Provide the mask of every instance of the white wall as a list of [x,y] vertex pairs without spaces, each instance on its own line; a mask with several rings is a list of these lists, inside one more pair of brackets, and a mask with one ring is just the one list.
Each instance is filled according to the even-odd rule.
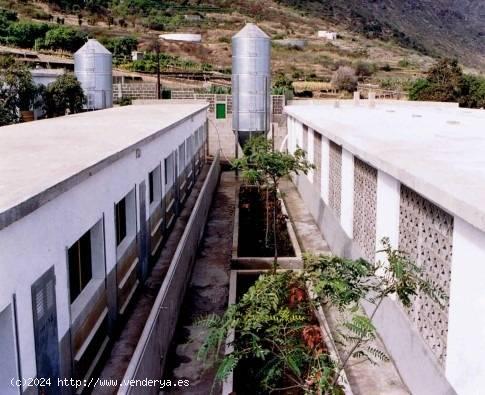
[[[18,323],[22,373],[24,377],[35,377],[36,373],[32,314],[31,307],[31,284],[51,266],[55,265],[59,340],[65,335],[70,325],[70,311],[66,254],[66,248],[71,245],[104,216],[105,230],[106,272],[110,272],[116,264],[116,241],[114,211],[114,204],[130,192],[134,186],[144,180],[148,183],[148,172],[152,170],[175,148],[200,126],[204,124],[206,119],[206,112],[201,112],[147,144],[141,147],[141,155],[138,159],[134,151],[130,153],[59,196],[23,218],[0,231],[0,262],[2,266],[2,283],[0,287],[0,306],[4,306],[13,294],[17,294]],[[140,214],[137,209],[138,224]]]
[[18,394],[18,388],[10,385],[12,379],[17,379],[17,364],[15,338],[14,335],[15,331],[12,305],[10,305],[2,311],[0,309],[0,348],[1,352],[0,365],[0,393],[3,395],[11,395]]
[[446,376],[459,395],[480,395],[484,393],[485,377],[485,360],[484,356],[485,346],[485,233],[462,220],[455,217],[454,224],[452,265],[451,270],[449,318],[447,347]]

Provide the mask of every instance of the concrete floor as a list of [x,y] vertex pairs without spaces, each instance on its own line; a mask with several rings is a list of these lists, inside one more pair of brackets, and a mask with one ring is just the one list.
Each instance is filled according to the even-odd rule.
[[[356,362],[345,370],[354,395],[406,395],[410,393],[403,383],[395,366],[392,362],[382,362],[378,366],[374,366],[369,363],[360,363]],[[323,237],[313,218],[300,197],[294,184],[289,181],[284,181],[280,187],[288,212],[290,218],[293,224],[301,248],[303,252],[308,252],[326,254],[332,253]],[[324,309],[327,320],[335,337],[337,329],[346,318],[343,313],[336,310]],[[380,339],[378,339],[370,345],[385,351],[385,347]],[[346,350],[341,348],[339,350],[341,356],[346,355]]]
[[[197,353],[205,339],[206,330],[193,324],[195,319],[211,313],[222,314],[227,307],[232,239],[233,220],[235,207],[235,191],[236,181],[233,172],[222,172],[220,184],[214,198],[207,223],[203,241],[198,253],[193,272],[185,300],[181,310],[181,314],[173,343],[173,349],[169,356],[166,379],[187,379],[190,383],[189,387],[168,389],[161,394],[176,394],[207,395],[211,393],[215,373],[213,369],[207,368],[202,361],[197,360]],[[221,393],[216,387],[214,394]]]
[[[209,167],[207,164],[201,172],[187,200],[183,209],[174,226],[157,262],[154,266],[144,286],[139,292],[134,303],[130,309],[126,318],[126,323],[111,348],[110,354],[106,357],[106,361],[99,375],[100,379],[117,379],[119,383],[124,375],[132,356],[151,310],[159,290],[167,272],[171,261],[178,244],[183,233],[200,190],[206,177]],[[96,387],[91,393],[98,395],[109,395],[117,393],[117,387]]]

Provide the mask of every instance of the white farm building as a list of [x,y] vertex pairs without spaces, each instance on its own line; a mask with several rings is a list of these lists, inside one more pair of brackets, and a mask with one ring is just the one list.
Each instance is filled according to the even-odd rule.
[[[0,394],[36,393],[43,388],[30,386],[24,381],[12,386],[10,381],[25,378],[72,378],[88,380],[102,357],[117,327],[122,323],[133,296],[146,279],[204,163],[207,126],[206,104],[193,103],[118,107],[111,109],[3,127],[0,134],[0,348],[2,355],[0,366]],[[64,393],[79,392],[82,388],[54,388],[47,389],[47,393]]]

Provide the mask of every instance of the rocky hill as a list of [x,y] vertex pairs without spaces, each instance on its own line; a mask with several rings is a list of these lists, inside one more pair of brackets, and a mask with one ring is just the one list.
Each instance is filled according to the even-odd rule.
[[323,17],[345,25],[351,30],[368,36],[394,40],[405,46],[416,48],[422,52],[436,56],[451,57],[456,57],[464,64],[478,69],[485,70],[485,1],[481,0],[324,0],[312,1],[282,0],[283,3],[314,15],[319,15]]
[[[293,79],[327,81],[340,65],[351,65],[361,69],[363,80],[391,88],[404,86],[421,75],[433,63],[436,56],[458,56],[465,65],[485,70],[483,30],[484,1],[479,0],[321,0],[317,1],[289,0],[267,0],[263,2],[254,0],[184,0],[163,2],[152,0],[78,0],[24,1],[0,0],[0,8],[17,11],[20,20],[52,24],[61,23],[83,31],[90,36],[103,40],[127,36],[135,37],[142,49],[162,32],[182,31],[203,33],[203,45],[179,44],[163,44],[162,51],[184,59],[176,64],[199,64],[203,67],[227,72],[231,69],[230,37],[247,22],[256,22],[275,40],[304,39],[306,44],[303,48],[274,42],[272,53],[274,73],[284,73]],[[317,30],[337,31],[340,37],[335,41],[317,39]],[[132,68],[130,60],[121,67]]]

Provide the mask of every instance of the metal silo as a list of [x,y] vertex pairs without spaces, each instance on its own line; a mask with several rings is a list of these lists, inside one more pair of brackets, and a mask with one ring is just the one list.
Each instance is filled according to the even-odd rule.
[[87,109],[95,110],[112,107],[113,102],[112,95],[112,54],[102,45],[96,39],[89,39],[84,46],[79,49],[74,55],[74,69],[76,77],[80,82],[87,99]]
[[249,23],[232,38],[232,77],[233,111],[233,128],[242,147],[250,135],[268,133],[270,125],[270,112],[271,104],[270,100],[271,84],[271,44],[270,39],[256,24]]

